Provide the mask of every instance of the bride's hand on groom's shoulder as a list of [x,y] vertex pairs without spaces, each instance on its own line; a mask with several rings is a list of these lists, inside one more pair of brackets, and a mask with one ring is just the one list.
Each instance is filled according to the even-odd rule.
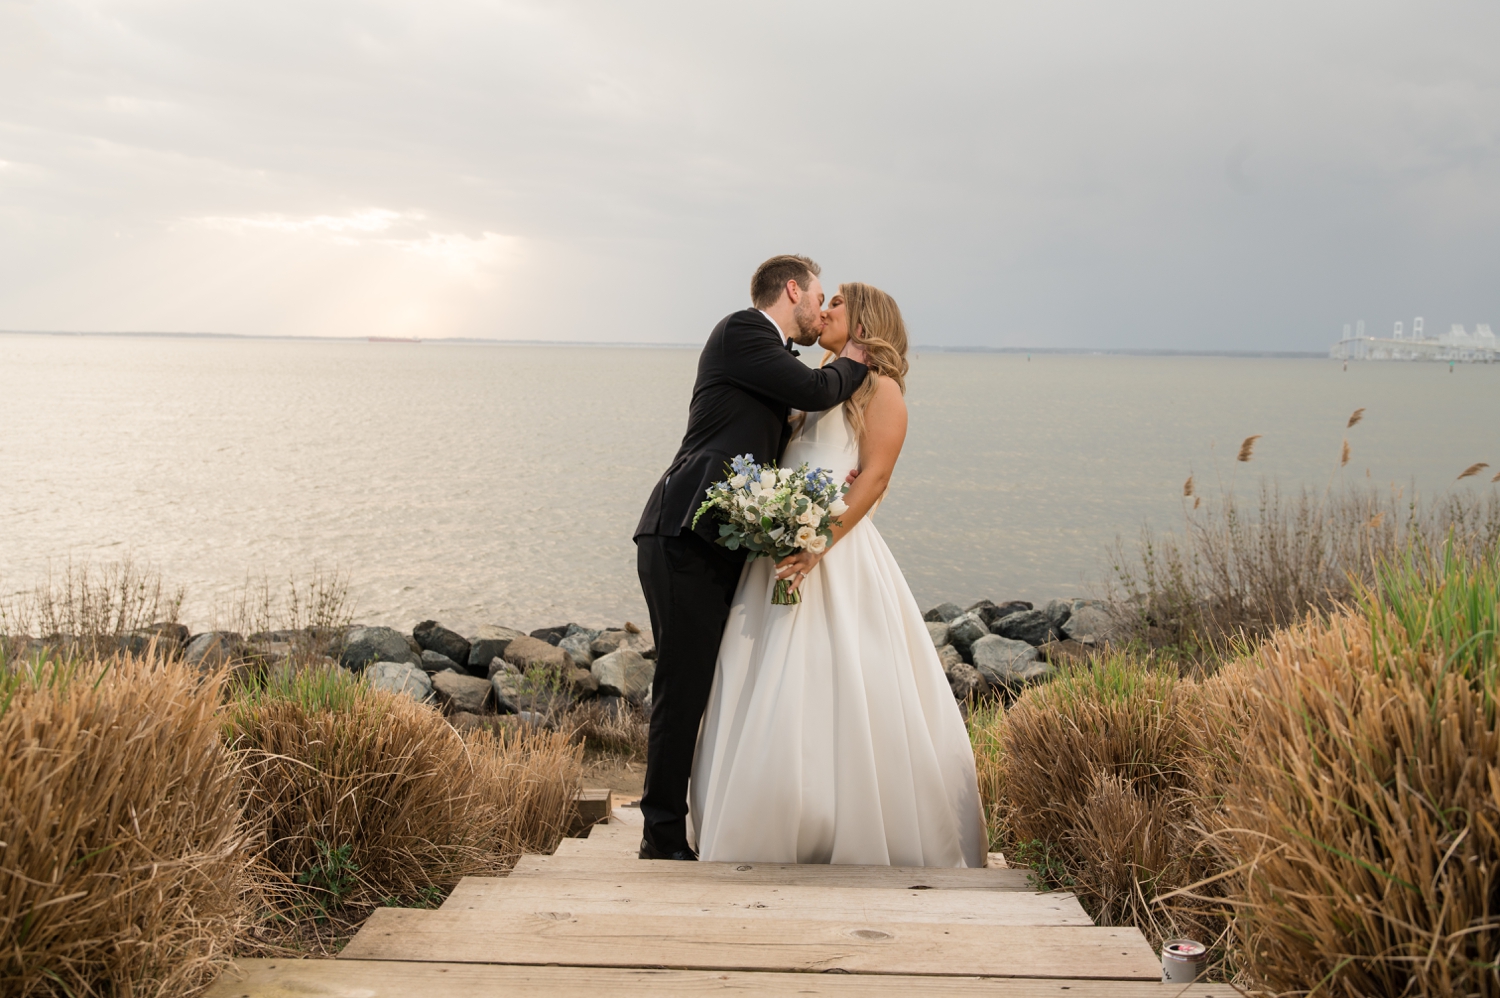
[[868,366],[868,357],[865,348],[851,336],[850,336],[838,357],[851,359],[861,364]]
[[804,580],[808,576],[821,560],[823,555],[802,551],[785,558],[778,562],[776,575],[777,579],[791,579],[791,584],[789,588],[793,592],[797,591]]

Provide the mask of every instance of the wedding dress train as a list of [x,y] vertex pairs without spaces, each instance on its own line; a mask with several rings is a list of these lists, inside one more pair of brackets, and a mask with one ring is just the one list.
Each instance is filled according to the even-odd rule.
[[[764,557],[746,564],[731,610],[697,747],[690,788],[690,819],[701,860],[951,867],[984,865],[986,834],[968,734],[918,607],[894,558],[868,515],[832,548],[801,586],[802,602],[791,606],[771,605],[775,563]],[[840,407],[810,415],[788,446],[782,467],[828,467],[840,481],[858,464],[858,444]]]

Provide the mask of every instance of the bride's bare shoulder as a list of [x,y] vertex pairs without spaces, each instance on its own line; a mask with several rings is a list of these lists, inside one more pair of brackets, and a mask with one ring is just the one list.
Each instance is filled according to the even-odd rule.
[[866,408],[866,420],[897,424],[904,426],[907,418],[907,408],[901,387],[890,377],[878,377],[874,393]]
[[903,391],[896,381],[889,377],[877,375],[875,393],[871,401],[872,406],[878,405],[884,408],[892,408],[904,412],[906,408]]

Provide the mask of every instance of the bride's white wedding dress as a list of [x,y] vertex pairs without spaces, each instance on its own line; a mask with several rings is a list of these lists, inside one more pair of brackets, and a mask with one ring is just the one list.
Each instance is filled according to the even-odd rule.
[[[951,867],[984,865],[987,842],[968,734],[918,607],[889,549],[868,515],[832,547],[802,585],[803,602],[790,606],[771,605],[775,562],[765,557],[747,563],[731,609],[695,757],[690,788],[691,823],[701,860]],[[787,447],[781,466],[827,467],[839,482],[859,463],[857,443],[841,407],[810,415]]]

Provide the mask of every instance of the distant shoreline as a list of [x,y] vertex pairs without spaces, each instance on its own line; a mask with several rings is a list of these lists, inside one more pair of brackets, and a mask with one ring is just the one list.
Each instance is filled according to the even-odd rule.
[[[395,345],[533,346],[656,349],[699,349],[700,343],[573,341],[453,337],[441,338],[424,338],[417,342],[394,340],[372,343],[368,336],[291,336],[205,332],[15,330],[0,330],[0,335],[31,336],[247,340],[363,344],[384,347]],[[912,347],[912,352],[1071,355],[1169,357],[1205,357],[1293,359],[1329,359],[1328,351],[1276,351],[1140,348],[943,346],[920,343]]]

